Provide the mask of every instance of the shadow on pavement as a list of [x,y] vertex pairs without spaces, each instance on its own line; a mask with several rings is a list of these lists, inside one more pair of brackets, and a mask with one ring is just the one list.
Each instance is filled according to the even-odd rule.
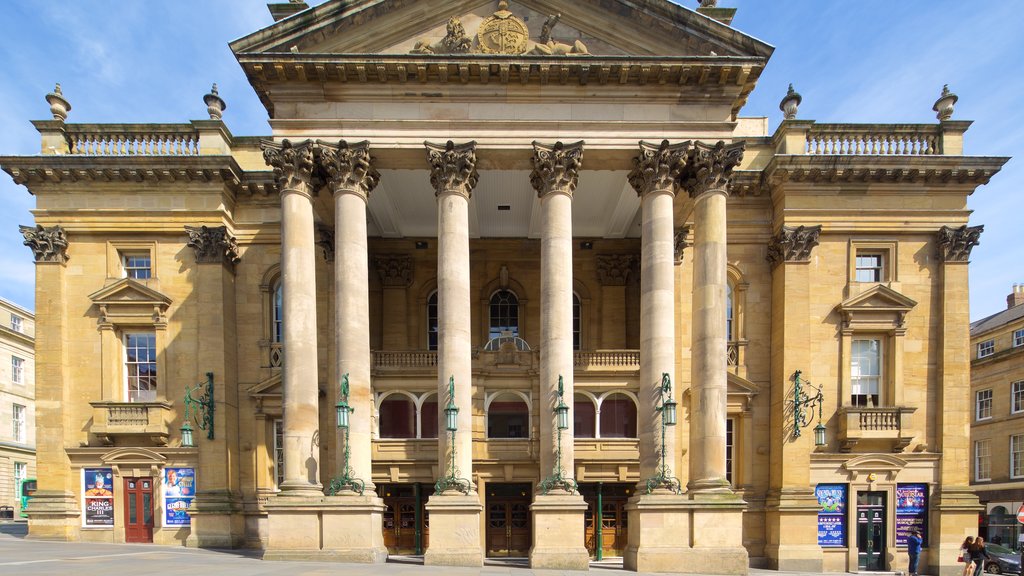
[[12,523],[4,522],[6,523],[0,523],[0,534],[11,536],[24,539],[28,532],[27,523],[20,522]]

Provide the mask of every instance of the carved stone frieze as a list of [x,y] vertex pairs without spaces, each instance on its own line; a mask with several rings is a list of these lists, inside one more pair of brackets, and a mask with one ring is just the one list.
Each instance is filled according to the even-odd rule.
[[411,53],[418,54],[438,54],[461,53],[469,53],[472,47],[473,40],[467,36],[463,25],[458,17],[452,17],[447,24],[447,32],[446,36],[436,43],[432,43],[427,40],[422,40],[417,42]]
[[265,162],[272,167],[279,189],[282,193],[289,190],[297,190],[311,195],[310,185],[314,168],[314,152],[315,144],[309,139],[294,145],[290,140],[286,139],[279,143],[269,140],[263,140],[260,145],[262,149]]
[[674,238],[674,261],[676,265],[682,265],[684,254],[685,249],[690,246],[688,239],[690,228],[689,226],[683,226],[676,231]]
[[977,226],[971,227],[965,225],[958,227],[942,226],[937,235],[941,258],[946,262],[967,262],[974,246],[980,244],[980,237],[984,230],[984,226]]
[[354,192],[366,198],[379,185],[380,173],[373,167],[373,159],[370,154],[370,143],[366,141],[350,144],[344,140],[339,141],[336,145],[318,140],[315,151],[316,167],[325,179],[330,190],[335,194],[343,191]]
[[315,244],[321,248],[324,258],[328,262],[333,262],[335,258],[335,243],[334,230],[328,226],[322,225],[316,225],[316,231]]
[[687,164],[680,177],[681,185],[693,199],[710,190],[724,190],[728,193],[733,170],[742,161],[745,148],[745,142],[739,142],[727,145],[722,140],[713,145],[709,145],[698,141],[693,144],[689,151]]
[[553,31],[561,18],[561,14],[550,15],[545,22],[540,35],[536,41],[531,40],[528,26],[525,21],[512,13],[506,0],[500,0],[497,11],[481,22],[474,39],[467,34],[464,26],[459,18],[453,17],[447,23],[445,36],[436,42],[426,38],[417,42],[410,53],[417,54],[446,54],[475,53],[509,55],[535,54],[540,55],[588,55],[589,51],[584,43],[577,38],[570,43],[561,42],[553,37]]
[[476,167],[477,159],[475,151],[476,142],[472,141],[464,144],[456,145],[449,140],[445,145],[441,145],[425,142],[431,171],[430,181],[437,195],[444,193],[457,193],[469,198],[479,179],[479,175]]
[[634,255],[606,254],[608,255],[597,255],[597,270],[598,278],[601,284],[607,286],[623,286],[627,284],[630,274],[633,270],[637,259]]
[[374,264],[384,286],[387,287],[407,287],[412,283],[413,261],[410,256],[401,254],[393,254],[391,255],[379,255],[374,257]]
[[45,262],[66,263],[69,259],[67,252],[68,242],[65,230],[59,224],[49,228],[45,228],[41,225],[34,226],[18,226],[24,238],[23,244],[31,249],[37,262]]
[[812,249],[818,245],[822,226],[816,226],[785,226],[769,241],[767,259],[773,266],[786,262],[809,262]]
[[184,226],[189,238],[187,245],[195,250],[196,263],[205,264],[211,263],[233,265],[240,260],[238,247],[236,239],[232,236],[225,226],[209,227],[204,225],[196,227]]
[[639,143],[640,151],[638,156],[634,158],[634,167],[628,176],[628,181],[635,191],[641,196],[656,190],[669,190],[674,193],[681,173],[686,165],[688,153],[693,142],[689,141],[671,145],[668,140],[663,140],[659,145],[643,141]]
[[532,160],[533,169],[530,175],[531,184],[541,198],[551,192],[565,193],[572,195],[578,184],[579,171],[582,166],[582,160],[584,145],[584,141],[568,144],[559,141],[552,145],[543,144],[533,141],[534,153]]

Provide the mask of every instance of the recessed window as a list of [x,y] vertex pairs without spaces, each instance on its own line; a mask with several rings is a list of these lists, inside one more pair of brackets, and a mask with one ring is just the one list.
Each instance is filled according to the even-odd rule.
[[25,384],[25,377],[24,370],[25,360],[15,356],[11,356],[11,380],[13,384]]
[[13,331],[18,332],[23,332],[23,319],[19,316],[12,314],[11,319],[10,326]]
[[429,297],[427,301],[427,349],[434,351],[438,350],[438,339],[439,335],[438,328],[438,294],[435,290]]
[[1013,382],[1011,386],[1011,409],[1012,413],[1017,413],[1024,412],[1024,381]]
[[519,304],[517,295],[508,290],[499,290],[490,297],[489,315],[490,319],[488,340],[504,336],[518,337]]
[[575,394],[572,408],[574,435],[575,438],[594,438],[596,430],[596,411],[595,406],[590,397],[582,394]]
[[129,402],[152,402],[156,400],[157,386],[157,373],[155,333],[129,333],[124,336],[125,352],[125,361],[127,397]]
[[1019,434],[1010,437],[1010,475],[1013,479],[1024,477],[1024,434]]
[[274,457],[274,472],[276,485],[279,490],[284,480],[284,460],[283,437],[283,422],[280,418],[273,421],[274,435],[273,453]]
[[879,394],[882,375],[882,344],[880,339],[858,339],[852,341],[851,358],[851,405],[856,406],[874,407],[879,405]]
[[735,419],[729,417],[726,422],[726,479],[732,484],[734,484],[733,480],[734,460],[734,439]]
[[144,280],[152,278],[152,267],[151,256],[149,252],[126,251],[121,253],[121,262],[125,277],[133,279]]
[[22,484],[27,478],[27,464],[23,462],[14,462],[14,476],[15,500],[20,499],[21,495]]
[[733,290],[731,284],[727,284],[726,289],[726,332],[727,342],[732,342],[735,340],[733,328],[734,310]]
[[283,341],[283,283],[279,279],[274,288],[272,307],[272,342],[279,343]]
[[438,438],[439,426],[438,420],[439,416],[439,410],[437,400],[437,395],[436,393],[429,396],[421,402],[420,413],[420,438],[429,439]]
[[993,393],[991,389],[976,391],[976,420],[981,420],[990,419],[992,416],[992,403]]
[[994,354],[994,340],[987,340],[989,341],[982,342],[978,344],[977,357],[980,359]]
[[1024,329],[1020,329],[1015,331],[1014,330],[1013,339],[1013,346],[1016,347],[1024,346]]
[[489,405],[487,415],[487,424],[488,438],[503,438],[516,439],[529,437],[529,410],[525,401],[519,396],[512,393],[503,393],[492,399]]
[[573,293],[572,303],[573,327],[573,350],[582,350],[582,333],[581,329],[582,311],[582,304],[579,296]]
[[875,283],[884,281],[884,255],[879,252],[866,252],[858,251],[856,257],[855,280],[859,282]]
[[984,440],[979,440],[975,442],[975,481],[986,481],[991,479],[991,447],[990,440],[986,439]]
[[13,438],[16,443],[24,444],[26,441],[26,411],[25,406],[17,404],[13,404],[12,415],[12,428]]
[[637,438],[637,410],[635,402],[627,395],[620,393],[614,393],[604,398],[600,406],[600,438]]
[[414,401],[409,397],[403,394],[392,394],[383,400],[379,407],[379,436],[383,439],[403,439],[416,438],[416,406]]

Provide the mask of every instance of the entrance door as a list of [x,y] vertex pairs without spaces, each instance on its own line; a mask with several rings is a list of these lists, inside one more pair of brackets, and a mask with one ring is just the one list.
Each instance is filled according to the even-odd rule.
[[[387,508],[383,514],[383,529],[384,543],[390,554],[422,554],[428,543],[428,523],[424,496],[428,496],[431,490],[420,485],[407,484],[378,485],[378,490]],[[417,524],[421,525],[418,543],[417,532]],[[417,499],[417,490],[420,494]]]
[[[625,507],[634,486],[628,484],[582,484],[579,489],[588,506],[585,516],[585,540],[588,551],[593,558],[600,559],[607,557],[622,557],[628,542],[628,525]],[[601,549],[598,555],[599,544]]]
[[487,489],[487,518],[486,539],[487,557],[528,557],[532,536],[532,525],[530,511],[531,487],[527,484],[488,484]]
[[857,530],[858,566],[860,570],[869,571],[885,571],[886,541],[886,492],[859,492],[857,498]]
[[154,522],[153,507],[153,479],[148,477],[140,478],[124,478],[124,487],[125,533],[125,542],[151,543]]

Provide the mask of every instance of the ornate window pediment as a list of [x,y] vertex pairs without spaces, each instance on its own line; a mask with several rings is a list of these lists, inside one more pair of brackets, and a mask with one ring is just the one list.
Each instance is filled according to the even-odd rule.
[[845,328],[889,329],[902,328],[907,314],[916,306],[917,302],[902,294],[884,285],[879,284],[841,303],[838,308],[842,315]]
[[90,295],[90,299],[100,312],[100,323],[110,324],[167,325],[166,313],[172,302],[171,298],[131,278],[123,278]]

